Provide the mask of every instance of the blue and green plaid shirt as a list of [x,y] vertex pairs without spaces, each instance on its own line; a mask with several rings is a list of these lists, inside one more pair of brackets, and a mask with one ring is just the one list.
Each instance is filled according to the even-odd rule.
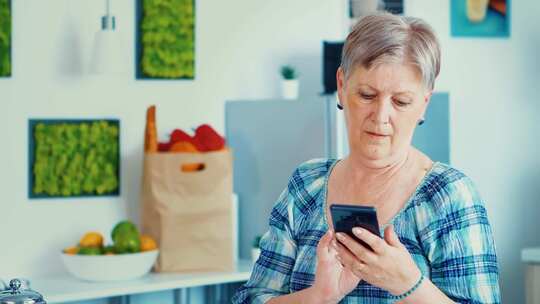
[[[411,254],[422,273],[450,298],[459,303],[500,303],[498,264],[491,229],[483,202],[471,180],[459,171],[444,164],[435,162],[404,207],[391,221],[401,241]],[[314,283],[316,268],[316,248],[320,239],[328,229],[325,212],[328,175],[337,160],[315,159],[302,164],[293,173],[286,188],[280,196],[272,210],[269,221],[270,228],[261,241],[261,254],[254,267],[249,281],[238,290],[233,299],[233,303],[263,303],[274,297],[291,293],[307,288]],[[392,303],[391,294],[362,280],[359,285],[339,303]]]

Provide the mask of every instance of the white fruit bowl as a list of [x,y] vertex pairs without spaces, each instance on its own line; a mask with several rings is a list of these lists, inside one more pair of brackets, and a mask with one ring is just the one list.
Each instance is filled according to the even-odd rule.
[[129,280],[138,278],[149,273],[157,258],[159,251],[156,250],[137,253],[110,255],[73,255],[62,253],[61,255],[63,262],[69,273],[80,279],[90,281],[108,281]]

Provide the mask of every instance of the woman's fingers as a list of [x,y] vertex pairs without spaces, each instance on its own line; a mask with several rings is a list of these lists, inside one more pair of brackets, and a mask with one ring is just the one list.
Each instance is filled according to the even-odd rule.
[[329,229],[321,238],[317,247],[317,254],[321,259],[326,260],[330,258],[331,256],[329,251],[331,242],[333,239],[333,231]]
[[384,235],[386,242],[390,245],[394,247],[401,247],[402,245],[402,243],[400,242],[398,237],[396,233],[395,232],[394,227],[391,225],[385,229]]
[[350,237],[346,234],[342,233],[336,233],[337,239],[358,259],[363,262],[369,263],[375,260],[376,258],[375,254],[369,249],[363,246],[355,240]]
[[353,227],[353,232],[357,238],[358,238],[363,241],[370,246],[373,251],[378,254],[383,254],[385,249],[386,244],[384,240],[380,237],[363,228],[355,227],[354,229]]
[[345,269],[347,269],[352,272],[358,277],[362,277],[361,273],[362,274],[367,265],[360,261],[344,246],[336,242],[335,246],[338,254],[336,256]]

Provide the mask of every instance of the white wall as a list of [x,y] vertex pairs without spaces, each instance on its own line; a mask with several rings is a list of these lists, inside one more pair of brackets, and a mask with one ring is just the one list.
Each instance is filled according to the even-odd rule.
[[[142,146],[145,110],[149,104],[157,104],[159,133],[163,136],[175,127],[190,128],[204,122],[210,123],[220,131],[224,129],[224,101],[229,99],[270,98],[279,96],[279,67],[288,62],[300,69],[301,95],[312,96],[322,91],[321,68],[321,41],[325,39],[335,40],[342,38],[342,22],[343,8],[332,0],[302,1],[273,0],[196,1],[196,81],[135,81],[133,75],[135,0],[112,0],[112,10],[117,18],[117,29],[124,37],[127,58],[131,66],[130,75],[108,83],[103,79],[91,79],[86,76],[87,64],[91,51],[94,32],[98,30],[105,0],[13,0],[13,77],[0,80],[0,128],[4,134],[0,150],[0,229],[2,233],[0,244],[0,278],[40,276],[64,271],[59,255],[61,249],[77,242],[82,233],[89,230],[97,230],[107,234],[115,223],[127,216],[137,220],[138,194],[141,174]],[[27,200],[27,151],[28,147],[27,118],[43,118],[100,117],[104,116],[121,118],[122,195],[117,198]]]
[[[334,0],[273,0],[197,1],[196,50],[196,81],[135,81],[131,75],[110,83],[84,76],[94,33],[98,28],[104,0],[13,0],[13,78],[0,80],[0,127],[4,134],[0,150],[0,228],[3,233],[0,243],[0,278],[43,275],[63,271],[58,254],[60,249],[76,241],[84,231],[97,229],[107,234],[114,223],[127,216],[137,218],[138,191],[145,107],[154,103],[158,105],[158,120],[161,136],[175,127],[188,128],[207,121],[223,131],[223,102],[228,99],[278,97],[278,67],[285,62],[299,66],[302,81],[301,94],[308,97],[321,91],[321,40],[343,38],[343,4]],[[540,214],[539,165],[536,144],[539,128],[534,119],[540,114],[538,103],[540,77],[538,55],[540,44],[540,1],[512,1],[512,31],[510,39],[460,39],[450,37],[448,1],[405,0],[406,13],[424,18],[436,28],[443,46],[443,66],[437,89],[451,92],[451,161],[475,180],[486,201],[496,240],[501,267],[504,302],[523,303],[523,268],[519,259],[520,248],[540,244],[537,218]],[[122,126],[122,195],[118,198],[49,200],[29,201],[27,197],[27,119],[31,117],[102,117],[120,117]],[[117,17],[118,29],[124,36],[129,63],[134,61],[134,0],[114,0],[112,9]]]

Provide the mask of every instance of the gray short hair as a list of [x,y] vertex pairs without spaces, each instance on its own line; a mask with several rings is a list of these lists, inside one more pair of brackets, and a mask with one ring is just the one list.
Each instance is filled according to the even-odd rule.
[[421,75],[426,88],[433,89],[435,80],[440,70],[440,46],[434,31],[426,22],[419,18],[393,15],[389,13],[380,13],[363,17],[353,28],[347,37],[343,49],[341,67],[347,79],[353,68],[359,65],[368,69],[381,63],[402,62],[416,66]]

